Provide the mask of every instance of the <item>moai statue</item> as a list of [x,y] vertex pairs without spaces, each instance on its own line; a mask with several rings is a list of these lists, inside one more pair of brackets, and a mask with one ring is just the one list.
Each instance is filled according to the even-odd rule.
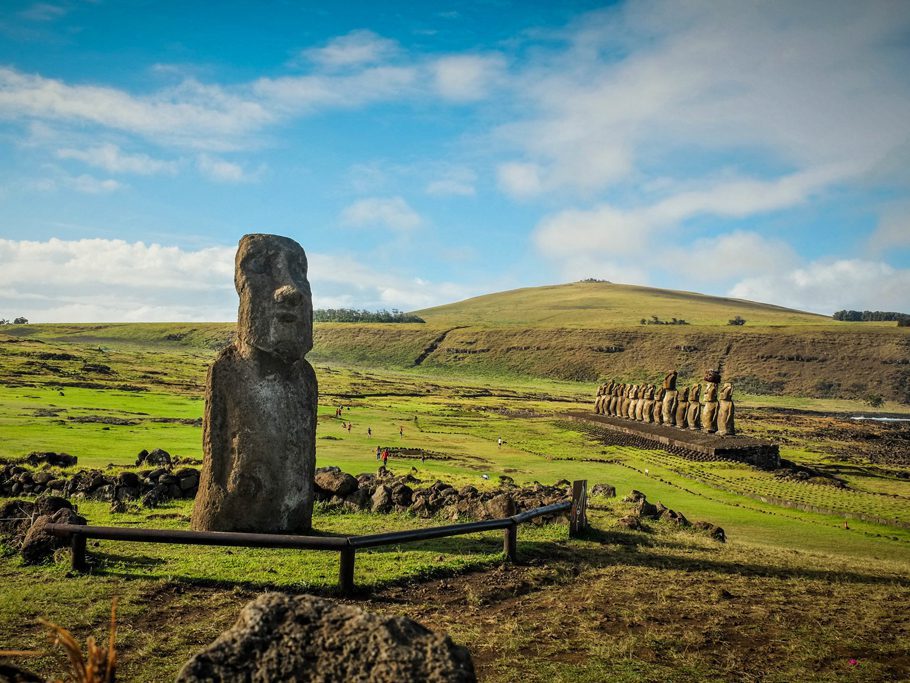
[[653,423],[653,412],[655,389],[654,385],[648,385],[645,392],[645,400],[644,398],[642,413],[644,422],[649,423]]
[[662,387],[658,387],[655,394],[655,399],[653,407],[653,422],[657,424],[662,424],[663,414],[663,401],[666,390]]
[[617,401],[619,400],[619,394],[621,390],[621,384],[614,384],[614,387],[611,393],[607,406],[607,410],[606,414],[611,416],[615,416],[616,412]]
[[666,375],[664,382],[665,393],[663,401],[662,423],[666,425],[676,425],[675,415],[678,399],[678,392],[676,389],[677,371],[674,370]]
[[724,436],[731,436],[735,435],[734,415],[735,409],[732,395],[733,393],[733,385],[728,382],[724,384],[719,393],[719,406],[717,420],[717,434]]
[[594,412],[598,414],[601,413],[601,408],[606,385],[602,384],[598,386],[595,397],[594,408]]
[[598,412],[601,414],[607,414],[609,402],[615,388],[615,382],[611,380],[608,384],[604,385],[604,392],[601,398],[600,408]]
[[640,422],[644,421],[644,411],[647,406],[647,393],[648,389],[647,385],[640,385],[639,390],[639,396],[635,411],[635,419]]
[[627,416],[628,409],[631,398],[631,385],[624,383],[621,398],[618,404],[619,411],[617,416],[623,418]]
[[677,427],[684,429],[687,427],[687,413],[689,397],[689,388],[683,388],[679,393],[677,407],[675,413],[675,422]]
[[235,260],[235,286],[240,298],[236,341],[220,353],[209,369],[206,381],[203,433],[204,462],[190,526],[195,530],[294,533],[310,531],[312,514],[317,400],[317,382],[314,370],[303,356],[312,348],[313,309],[304,250],[291,238],[252,233],[241,238]]
[[701,413],[701,426],[702,430],[708,433],[714,433],[717,429],[717,419],[718,407],[717,398],[718,386],[720,379],[720,373],[716,370],[709,370],[705,375],[704,379],[706,383],[703,396],[704,400]]
[[689,430],[699,430],[701,423],[700,418],[701,406],[699,401],[700,385],[696,382],[689,390],[689,399],[686,419],[687,425]]
[[640,389],[640,385],[633,385],[632,393],[631,393],[629,409],[627,416],[630,420],[635,420],[637,410],[641,394]]

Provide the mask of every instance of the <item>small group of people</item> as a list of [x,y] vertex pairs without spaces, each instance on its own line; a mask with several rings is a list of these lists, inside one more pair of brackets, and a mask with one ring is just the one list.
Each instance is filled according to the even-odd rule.
[[727,381],[719,390],[720,374],[717,370],[706,371],[704,378],[704,393],[699,382],[681,390],[676,389],[677,374],[675,370],[665,376],[662,388],[652,384],[629,384],[612,381],[599,387],[595,401],[595,410],[597,414],[624,418],[641,422],[674,426],[682,429],[699,430],[724,436],[735,435],[733,392],[733,385]]

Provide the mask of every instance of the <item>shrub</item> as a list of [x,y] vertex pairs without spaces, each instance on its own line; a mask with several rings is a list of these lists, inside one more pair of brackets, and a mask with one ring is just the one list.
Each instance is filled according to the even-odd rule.
[[874,408],[878,408],[884,405],[884,398],[879,394],[869,394],[863,399],[864,403]]

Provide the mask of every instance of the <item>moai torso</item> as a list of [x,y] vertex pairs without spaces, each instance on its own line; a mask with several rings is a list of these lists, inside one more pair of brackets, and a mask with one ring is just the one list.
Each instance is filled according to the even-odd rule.
[[687,414],[689,395],[689,388],[683,388],[679,393],[677,407],[675,413],[675,422],[677,427],[682,428],[687,428]]
[[678,399],[678,394],[676,387],[677,372],[673,371],[666,376],[664,383],[665,393],[663,401],[662,420],[662,424],[675,425],[675,415]]
[[701,413],[701,426],[702,430],[708,433],[714,433],[717,429],[717,422],[718,404],[716,399],[718,387],[717,383],[711,382],[706,382],[703,397],[704,401]]
[[657,424],[662,424],[663,404],[663,400],[666,391],[662,386],[656,390],[653,408],[653,422]]
[[649,385],[646,389],[642,412],[642,420],[647,423],[653,423],[653,412],[655,389],[654,385]]
[[689,389],[689,397],[686,420],[688,429],[697,431],[700,427],[700,418],[701,406],[699,401],[700,385],[696,384]]
[[735,435],[734,414],[735,410],[732,398],[733,390],[733,385],[729,382],[724,384],[720,391],[719,398],[719,403],[717,419],[717,433],[720,435]]

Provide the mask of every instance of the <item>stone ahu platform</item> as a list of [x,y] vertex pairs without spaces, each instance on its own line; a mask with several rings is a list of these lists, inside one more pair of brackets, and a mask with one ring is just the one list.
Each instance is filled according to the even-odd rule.
[[651,449],[657,448],[688,458],[702,461],[715,460],[734,460],[746,463],[762,469],[776,469],[781,465],[778,445],[743,436],[719,436],[702,432],[679,429],[675,427],[634,421],[582,411],[570,411],[567,416],[592,423],[602,428],[607,442],[614,445],[623,445]]

